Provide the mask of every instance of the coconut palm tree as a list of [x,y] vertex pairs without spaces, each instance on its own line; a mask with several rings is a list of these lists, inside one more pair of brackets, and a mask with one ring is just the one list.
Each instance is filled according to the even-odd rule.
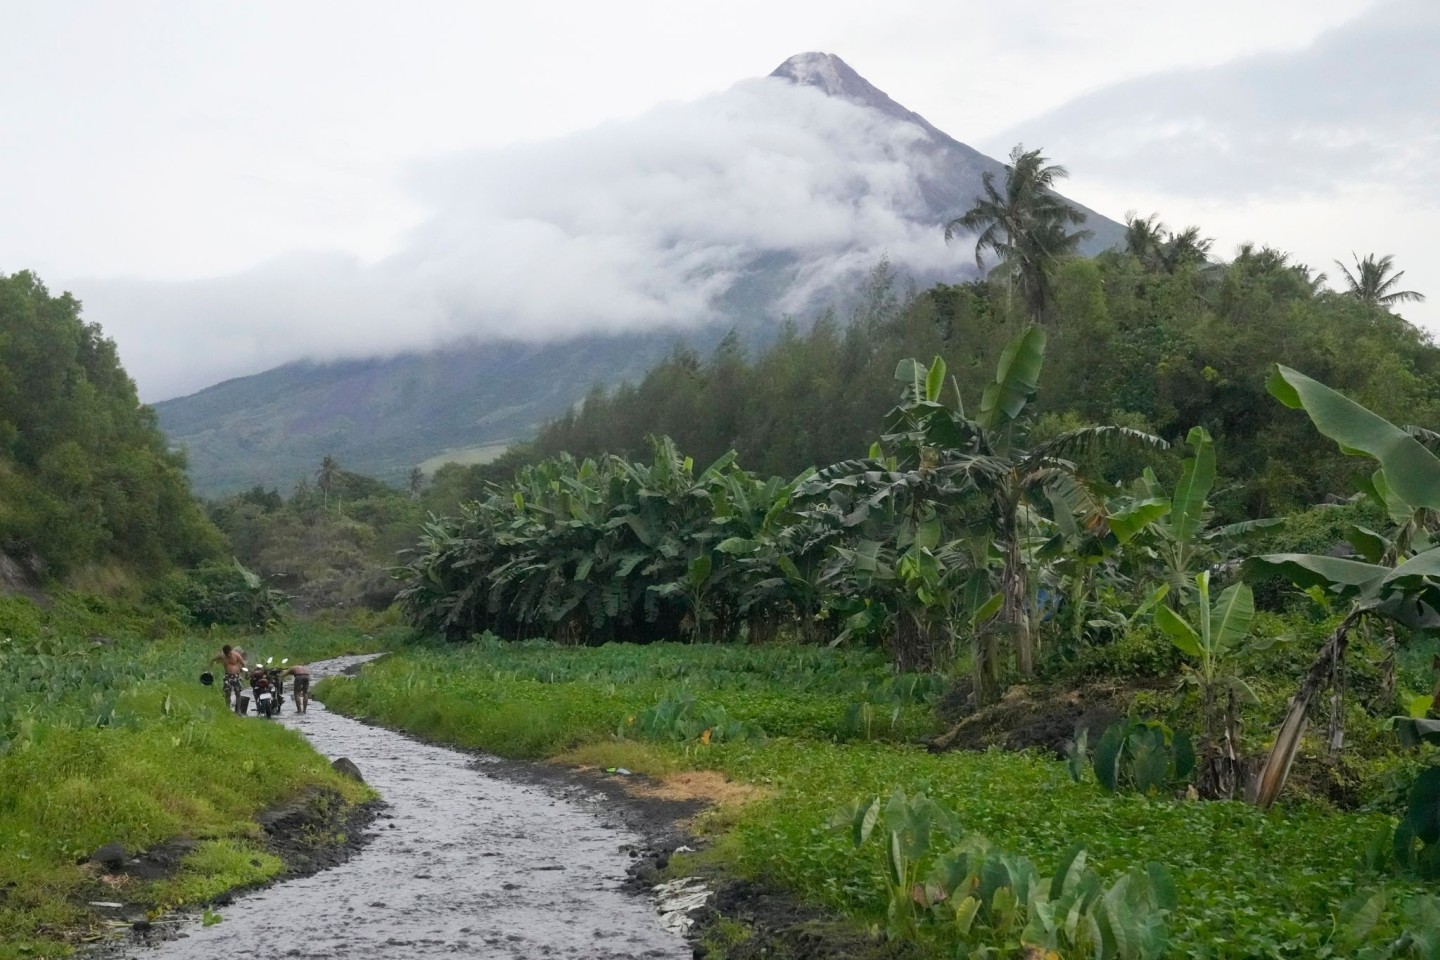
[[1082,224],[1086,217],[1053,191],[1055,182],[1069,175],[1062,165],[1049,164],[1039,150],[1026,151],[1018,144],[1011,152],[1003,189],[998,189],[992,172],[982,174],[983,193],[965,214],[945,224],[944,235],[947,242],[960,232],[977,233],[975,253],[977,267],[983,268],[986,251],[995,254],[1012,288],[1017,290],[1033,320],[1043,321],[1052,297],[1051,272],[1058,259],[1073,254],[1081,241],[1091,235],[1089,231],[1066,232],[1068,226]]
[[1133,210],[1125,215],[1126,230],[1124,244],[1125,252],[1135,257],[1149,267],[1158,262],[1160,250],[1164,241],[1165,228],[1156,212],[1142,219]]
[[1160,266],[1168,273],[1173,274],[1188,265],[1205,263],[1213,243],[1213,238],[1203,237],[1199,226],[1191,226],[1179,232],[1166,232],[1165,238],[1158,248]]
[[1385,255],[1377,260],[1373,253],[1361,259],[1352,252],[1356,269],[1354,273],[1339,261],[1334,261],[1344,276],[1346,287],[1343,293],[1370,305],[1388,309],[1397,304],[1407,302],[1425,302],[1425,296],[1415,291],[1396,289],[1405,271],[1393,272],[1393,255]]

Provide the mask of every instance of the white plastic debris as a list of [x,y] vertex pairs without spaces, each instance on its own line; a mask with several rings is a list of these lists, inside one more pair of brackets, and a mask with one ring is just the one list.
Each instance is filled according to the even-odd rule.
[[660,915],[660,925],[667,930],[683,936],[694,923],[689,914],[703,906],[708,900],[712,893],[701,878],[690,877],[667,882],[654,888],[652,898]]

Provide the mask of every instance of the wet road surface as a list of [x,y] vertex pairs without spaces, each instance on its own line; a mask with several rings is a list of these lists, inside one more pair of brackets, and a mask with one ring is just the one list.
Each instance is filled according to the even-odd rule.
[[[652,904],[620,891],[629,859],[624,848],[640,838],[602,823],[586,807],[605,798],[558,799],[540,789],[488,777],[474,757],[422,743],[333,714],[313,700],[306,716],[297,716],[288,700],[280,722],[299,729],[327,758],[349,757],[390,806],[371,828],[376,837],[352,859],[333,869],[244,896],[219,911],[224,919],[212,927],[186,926],[186,936],[151,947],[134,947],[125,955],[148,960],[212,960],[223,957],[388,958],[689,958],[692,951],[680,937],[662,929]],[[345,658],[311,666],[313,677],[330,675],[365,658]]]

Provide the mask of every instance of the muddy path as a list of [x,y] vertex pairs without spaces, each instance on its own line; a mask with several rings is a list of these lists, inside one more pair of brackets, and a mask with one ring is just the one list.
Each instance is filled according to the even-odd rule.
[[[211,926],[187,925],[179,937],[154,946],[132,945],[119,955],[145,960],[206,960],[231,955],[379,960],[383,958],[469,957],[484,958],[681,958],[693,955],[683,938],[662,928],[654,904],[623,889],[632,852],[644,840],[615,818],[604,816],[605,794],[573,788],[564,792],[487,774],[484,761],[336,715],[312,701],[308,714],[298,717],[289,702],[280,721],[301,731],[323,756],[350,758],[388,805],[371,827],[374,836],[356,856],[336,868],[241,897],[219,910],[224,920]],[[311,666],[316,677],[337,673],[366,658],[345,658]]]

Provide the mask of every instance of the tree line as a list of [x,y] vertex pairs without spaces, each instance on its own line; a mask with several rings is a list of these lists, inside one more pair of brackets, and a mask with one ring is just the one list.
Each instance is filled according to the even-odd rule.
[[80,302],[68,294],[53,296],[31,272],[0,276],[0,550],[36,578],[62,577],[113,562],[150,576],[220,555],[223,540],[189,491],[183,454],[170,450],[151,409],[139,403],[134,384],[122,368],[114,344],[96,324],[83,321]]

